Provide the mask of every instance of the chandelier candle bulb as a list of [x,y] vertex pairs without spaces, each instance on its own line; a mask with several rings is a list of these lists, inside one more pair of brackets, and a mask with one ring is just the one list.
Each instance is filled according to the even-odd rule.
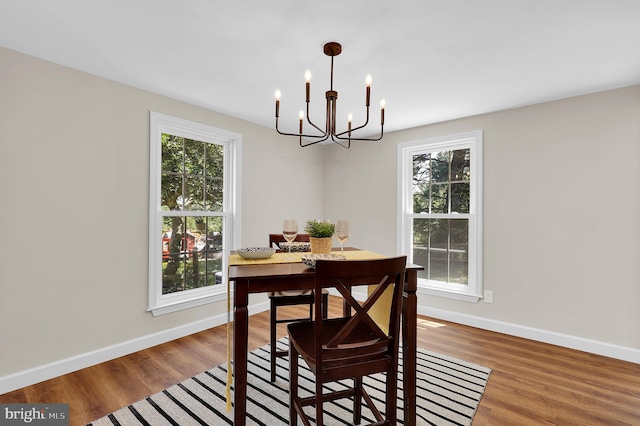
[[279,108],[281,93],[279,90],[276,90],[275,94],[276,104],[276,110],[275,115],[277,119],[279,116]]
[[380,103],[381,109],[381,125],[384,125],[384,112],[386,104],[386,103],[385,99],[382,99]]
[[372,82],[372,78],[371,75],[367,75],[365,79],[366,85],[366,106],[369,107],[370,105],[370,87]]
[[348,115],[348,133],[349,137],[351,136],[352,124],[353,116],[350,112]]
[[306,101],[307,103],[310,102],[310,84],[311,74],[309,70],[308,69],[305,73],[306,89]]
[[301,110],[299,113],[299,133],[302,134],[303,130],[303,126],[304,112]]

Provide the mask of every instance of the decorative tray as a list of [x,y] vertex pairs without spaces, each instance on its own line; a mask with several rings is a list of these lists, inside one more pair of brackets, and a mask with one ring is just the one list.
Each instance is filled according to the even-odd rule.
[[263,247],[248,247],[246,248],[241,248],[237,250],[238,254],[242,257],[246,259],[265,259],[270,257],[277,251],[273,248]]
[[302,262],[306,265],[314,269],[316,265],[316,260],[320,259],[325,260],[345,260],[346,258],[345,256],[337,254],[305,254],[301,256]]
[[310,249],[310,242],[294,242],[290,243],[286,242],[282,242],[278,244],[280,245],[279,246],[282,251],[287,251],[289,250],[289,246],[291,246],[291,252],[302,252],[309,251]]

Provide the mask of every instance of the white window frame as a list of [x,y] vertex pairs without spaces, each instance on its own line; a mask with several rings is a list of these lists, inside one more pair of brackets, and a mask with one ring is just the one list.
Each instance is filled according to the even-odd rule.
[[410,262],[413,257],[413,230],[412,225],[414,217],[425,217],[413,213],[413,197],[412,190],[413,168],[413,155],[428,152],[448,151],[469,148],[471,157],[470,168],[471,177],[470,188],[470,208],[468,214],[456,214],[455,218],[469,218],[469,251],[468,255],[469,281],[468,285],[441,282],[419,278],[418,283],[418,293],[444,297],[476,303],[483,295],[482,272],[482,174],[483,131],[479,130],[470,132],[403,143],[399,144],[397,150],[398,172],[398,239],[397,244],[402,254],[406,254]]
[[[174,212],[163,212],[160,210],[161,196],[161,135],[165,133],[199,141],[216,143],[224,146],[224,156],[223,211],[215,214],[222,217],[224,229],[222,243],[223,256],[222,283],[227,283],[228,258],[231,248],[236,246],[236,242],[241,241],[240,228],[240,170],[242,146],[242,136],[236,133],[191,121],[151,111],[150,116],[150,167],[149,224],[149,295],[148,310],[155,316],[161,315],[213,302],[227,300],[227,285],[216,285],[162,295],[162,219],[165,214]],[[182,216],[188,216],[192,213],[186,211],[175,212]],[[202,215],[199,211],[193,215]]]

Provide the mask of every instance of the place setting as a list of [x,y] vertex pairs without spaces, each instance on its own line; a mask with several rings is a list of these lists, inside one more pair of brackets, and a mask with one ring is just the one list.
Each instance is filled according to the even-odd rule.
[[[347,258],[344,253],[344,246],[350,236],[350,221],[341,219],[334,221],[312,219],[306,222],[304,228],[305,234],[300,234],[297,219],[285,219],[283,223],[281,236],[283,241],[277,241],[277,247],[246,247],[237,249],[236,252],[240,259],[232,257],[229,264],[241,264],[259,261],[265,261],[269,263],[294,263],[301,262],[314,269],[317,259],[330,260],[346,260]],[[334,236],[340,245],[339,253],[333,251],[333,240]],[[310,241],[297,240],[299,236],[303,236]]]
[[[335,224],[328,222],[309,221],[305,229],[309,234],[311,238],[329,238],[328,244],[328,248],[321,249],[321,252],[312,252],[308,254],[304,254],[301,258],[302,262],[309,267],[314,268],[317,260],[345,260],[344,251],[344,245],[350,236],[350,225],[348,220],[337,220]],[[331,242],[334,235],[340,244],[341,249],[339,254],[331,252]],[[331,230],[331,237],[325,237],[329,232]]]

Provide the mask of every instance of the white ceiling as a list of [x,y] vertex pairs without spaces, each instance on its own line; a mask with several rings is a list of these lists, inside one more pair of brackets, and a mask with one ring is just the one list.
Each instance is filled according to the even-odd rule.
[[328,90],[330,59],[321,52],[324,42],[335,41],[342,43],[343,53],[335,58],[334,87],[339,93],[338,114],[343,125],[348,112],[353,112],[356,123],[364,118],[365,74],[372,74],[372,121],[378,123],[378,100],[383,97],[387,100],[385,131],[389,131],[640,83],[640,0],[228,0],[0,0],[0,45],[18,51],[270,127],[274,126],[274,91],[282,90],[281,125],[291,131],[297,131],[297,111],[304,107],[304,70],[312,70],[312,117],[321,122],[324,118],[324,91]]

